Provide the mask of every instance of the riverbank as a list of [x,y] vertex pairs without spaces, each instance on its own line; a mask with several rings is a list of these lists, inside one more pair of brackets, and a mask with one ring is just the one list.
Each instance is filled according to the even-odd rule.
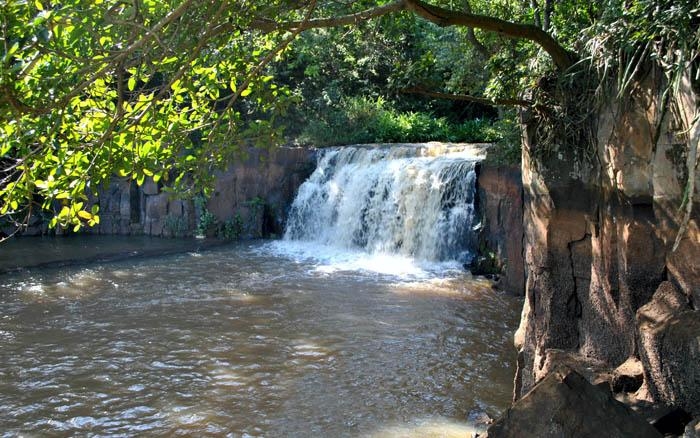
[[157,256],[205,250],[219,246],[227,242],[221,240],[188,238],[168,239],[146,236],[93,236],[70,235],[66,236],[25,236],[15,237],[4,242],[0,256],[0,275],[26,269],[58,267],[90,263],[101,263],[132,258]]

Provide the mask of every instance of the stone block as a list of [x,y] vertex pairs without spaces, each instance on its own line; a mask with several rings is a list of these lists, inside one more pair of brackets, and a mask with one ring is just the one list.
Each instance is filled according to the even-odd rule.
[[527,394],[517,402],[499,419],[488,430],[488,438],[545,438],[564,437],[593,438],[662,437],[657,431],[642,418],[622,404],[612,398],[609,392],[591,384],[579,374],[565,366],[548,375]]
[[153,181],[152,178],[147,178],[141,187],[141,191],[146,195],[158,195],[159,193],[159,189],[158,184]]

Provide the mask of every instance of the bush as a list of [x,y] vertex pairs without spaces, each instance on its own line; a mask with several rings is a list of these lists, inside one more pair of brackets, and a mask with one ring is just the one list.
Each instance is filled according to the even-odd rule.
[[461,123],[453,122],[444,117],[435,117],[429,112],[400,112],[382,98],[353,97],[345,99],[337,106],[322,114],[309,123],[302,133],[300,141],[318,147],[340,145],[370,143],[399,143],[437,141],[484,143],[498,142],[512,135],[505,131],[512,126],[484,119],[469,120]]
[[227,240],[236,240],[240,238],[242,234],[243,230],[243,222],[240,214],[236,214],[234,218],[229,220],[225,221],[222,225],[218,230],[217,237]]
[[218,220],[212,213],[205,209],[200,216],[198,222],[195,234],[198,236],[211,237],[215,236],[218,231]]

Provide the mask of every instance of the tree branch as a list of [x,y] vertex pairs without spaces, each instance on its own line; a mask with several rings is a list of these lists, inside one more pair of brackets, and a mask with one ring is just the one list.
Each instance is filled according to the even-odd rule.
[[269,19],[260,19],[253,22],[251,27],[267,32],[271,32],[277,30],[304,30],[314,28],[321,28],[334,27],[348,25],[356,25],[362,22],[394,12],[406,10],[405,0],[397,0],[385,5],[364,10],[356,13],[335,17],[311,19],[303,21],[296,21],[279,23]]
[[461,94],[453,94],[429,91],[419,87],[412,87],[401,90],[402,93],[413,94],[417,94],[435,98],[462,101],[467,101],[492,106],[513,106],[528,107],[532,106],[532,102],[520,99],[491,99]]
[[[472,27],[467,27],[467,39],[474,47],[477,52],[482,56],[484,60],[488,60],[492,55],[489,51],[484,44],[483,44],[478,40]],[[472,14],[471,6],[468,1],[465,4],[465,12]]]
[[550,35],[534,25],[513,23],[493,17],[459,12],[431,5],[420,0],[404,0],[407,9],[426,19],[440,26],[464,26],[476,28],[496,33],[509,38],[521,38],[529,40],[541,46],[552,58],[559,70],[566,70],[574,64],[574,56],[557,42]]
[[259,19],[250,24],[252,28],[267,32],[286,30],[301,30],[349,25],[356,25],[367,20],[395,12],[406,10],[413,12],[419,16],[440,26],[463,26],[471,28],[476,28],[495,33],[510,38],[521,38],[529,40],[537,44],[549,54],[559,70],[565,70],[573,65],[575,56],[564,48],[546,32],[534,25],[514,23],[489,16],[468,13],[451,10],[431,5],[420,0],[396,0],[385,5],[342,16],[312,19],[307,21],[277,22],[270,19]]

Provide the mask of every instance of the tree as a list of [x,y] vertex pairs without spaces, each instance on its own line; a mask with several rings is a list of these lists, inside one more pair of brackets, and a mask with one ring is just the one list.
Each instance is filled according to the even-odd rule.
[[[642,0],[611,0],[600,6],[579,0],[544,1],[465,2],[460,10],[416,0],[341,2],[333,1],[139,0],[0,0],[1,53],[0,86],[0,215],[20,225],[40,208],[54,213],[52,223],[78,228],[99,222],[98,210],[86,208],[87,195],[114,175],[129,177],[141,184],[147,176],[177,191],[198,190],[211,182],[212,170],[235,158],[244,144],[273,144],[282,137],[276,121],[291,105],[289,91],[275,83],[272,66],[301,32],[310,29],[357,25],[371,19],[398,14],[411,14],[443,28],[456,28],[503,81],[493,81],[489,100],[505,93],[519,105],[528,103],[518,95],[534,84],[534,76],[550,69],[560,75],[597,50],[581,46],[582,37],[599,36],[608,52],[638,61],[662,53],[671,66],[677,65],[678,44],[685,44],[685,62],[697,62],[697,7],[688,1]],[[542,62],[537,53],[545,53],[550,61]],[[515,12],[519,21],[505,20]],[[623,45],[614,38],[627,38]],[[678,42],[679,31],[686,40]]]

